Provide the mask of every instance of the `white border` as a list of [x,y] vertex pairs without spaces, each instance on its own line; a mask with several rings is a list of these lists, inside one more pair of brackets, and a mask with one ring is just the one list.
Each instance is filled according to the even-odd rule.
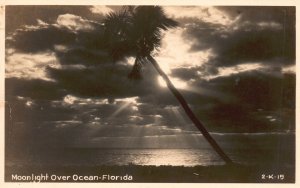
[[[299,97],[300,99],[298,83],[300,82],[298,74],[296,77],[297,88],[296,88],[296,168],[296,184],[264,184],[242,183],[244,184],[236,183],[232,184],[214,183],[171,183],[43,183],[39,184],[31,183],[4,183],[4,103],[4,75],[5,55],[4,51],[5,47],[4,41],[5,33],[4,27],[5,19],[5,13],[0,9],[0,65],[0,120],[1,124],[0,139],[0,148],[1,152],[0,159],[0,187],[4,188],[21,187],[30,187],[34,188],[39,187],[66,187],[66,186],[74,188],[85,186],[94,187],[126,187],[142,187],[146,188],[151,187],[173,187],[175,188],[188,186],[192,188],[205,187],[226,187],[234,188],[243,186],[244,188],[253,187],[270,187],[274,188],[281,187],[299,187],[299,166],[297,160],[299,157],[299,139],[297,138],[299,134],[299,129],[297,126],[300,123],[299,118]],[[204,6],[208,5],[238,6],[238,5],[245,6],[247,5],[252,6],[256,5],[259,6],[296,6],[296,35],[300,27],[298,4],[296,0],[217,0],[186,0],[182,1],[176,0],[122,0],[89,0],[85,1],[73,0],[51,0],[46,1],[30,0],[0,0],[1,4],[0,5],[2,7],[6,5],[138,5],[200,5]],[[299,37],[296,36],[296,70],[297,74],[300,70],[299,63],[297,63],[299,51]]]
[[2,5],[138,5],[194,5],[233,5],[249,5],[268,6],[266,5],[273,6],[282,6],[286,5],[293,6],[297,5],[297,0],[186,0],[182,1],[178,0],[85,0],[87,1],[79,0],[54,0],[48,1],[42,0],[2,0]]

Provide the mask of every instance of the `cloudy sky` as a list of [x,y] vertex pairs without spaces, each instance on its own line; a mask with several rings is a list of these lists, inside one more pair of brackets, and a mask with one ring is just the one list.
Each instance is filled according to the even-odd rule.
[[[127,78],[134,61],[134,57],[129,57],[121,61],[113,62],[109,59],[101,37],[103,30],[103,19],[107,13],[120,10],[119,6],[6,6],[6,63],[5,67],[6,87],[6,133],[16,146],[36,147],[40,146],[101,147],[140,147],[144,148],[187,147],[198,147],[200,135],[155,71],[150,65],[145,65],[143,69],[144,79],[140,81],[134,81]],[[295,98],[295,7],[233,7],[167,6],[163,9],[167,15],[179,22],[179,26],[164,33],[160,51],[155,52],[154,57],[186,99],[197,116],[214,135],[226,132],[268,132],[281,131],[294,128]]]

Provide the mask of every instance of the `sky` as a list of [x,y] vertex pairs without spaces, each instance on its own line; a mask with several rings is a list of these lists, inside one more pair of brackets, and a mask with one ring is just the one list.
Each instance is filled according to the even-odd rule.
[[[115,62],[111,61],[101,39],[103,32],[103,18],[111,12],[120,10],[120,6],[6,6],[5,74],[6,128],[6,138],[16,147],[85,147],[138,148],[194,148],[202,144],[201,135],[189,119],[151,65],[145,64],[143,68],[143,80],[137,81],[128,79],[135,57],[129,57]],[[177,21],[179,26],[164,32],[160,49],[154,52],[153,56],[185,98],[199,119],[214,136],[225,133],[241,133],[279,132],[295,128],[295,7],[241,7],[163,6],[167,16]]]

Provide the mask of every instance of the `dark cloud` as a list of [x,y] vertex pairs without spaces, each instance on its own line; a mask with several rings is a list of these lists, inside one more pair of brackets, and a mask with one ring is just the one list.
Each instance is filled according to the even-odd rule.
[[[174,135],[176,131],[171,128],[177,128],[186,129],[186,125],[183,124],[184,121],[178,122],[178,114],[166,109],[161,108],[155,105],[147,104],[141,104],[146,108],[156,109],[154,114],[151,113],[147,115],[141,110],[140,103],[136,110],[136,104],[129,103],[126,100],[122,101],[116,99],[114,102],[97,104],[100,100],[97,98],[87,98],[75,99],[79,101],[70,102],[58,100],[53,101],[45,100],[33,100],[28,97],[17,97],[6,102],[6,119],[7,131],[12,133],[7,136],[14,141],[14,146],[17,151],[21,147],[26,148],[46,147],[66,147],[66,146],[80,143],[89,142],[95,138],[100,137],[136,137],[153,136],[158,134],[163,135]],[[42,139],[41,143],[38,139]],[[136,100],[139,101],[138,97]],[[158,115],[160,113],[163,115]]]
[[200,67],[193,67],[189,68],[178,68],[172,69],[172,76],[181,78],[181,79],[185,80],[189,80],[194,79],[198,77],[197,72],[198,70],[199,72]]
[[75,34],[65,29],[61,29],[56,27],[50,26],[48,27],[42,27],[38,29],[22,29],[17,31],[14,36],[12,40],[7,40],[7,47],[13,48],[23,52],[27,52],[35,53],[41,51],[50,50],[54,50],[54,45],[56,44],[60,44],[69,45],[75,42],[76,36]]
[[213,83],[217,86],[219,90],[225,91],[229,91],[239,98],[239,102],[255,109],[262,108],[262,109],[273,110],[278,109],[284,107],[288,108],[292,108],[292,106],[282,106],[289,103],[284,101],[294,100],[292,95],[290,96],[291,91],[296,88],[292,86],[295,82],[295,74],[284,74],[280,77],[275,77],[260,71],[250,71],[241,74],[237,74],[226,78],[218,78],[211,81]]
[[[41,51],[50,50],[55,51],[55,45],[64,45],[68,48],[66,50],[76,47],[94,49],[103,51],[105,47],[105,39],[103,35],[103,27],[100,25],[92,23],[93,29],[89,31],[80,30],[75,32],[65,27],[59,26],[54,24],[50,25],[40,25],[29,27],[31,26],[24,26],[14,32],[13,35],[7,35],[9,36],[6,40],[6,48],[13,48],[19,51],[29,53],[36,53]],[[62,54],[57,50],[58,55]],[[73,51],[66,51],[70,53]]]
[[[11,98],[7,100],[8,110],[10,119],[11,119],[15,122],[24,122],[29,124],[33,123],[34,125],[29,125],[34,127],[36,125],[36,128],[43,126],[43,122],[54,121],[60,121],[73,120],[73,115],[77,112],[74,109],[61,106],[54,106],[52,105],[50,100],[31,100],[30,98],[24,97],[19,97],[15,98]],[[53,124],[52,127],[53,129]]]
[[15,97],[11,96],[6,98],[5,113],[6,139],[8,145],[12,145],[15,147],[10,147],[9,150],[14,150],[18,152],[32,148],[46,147],[50,148],[55,147],[62,147],[70,141],[71,141],[68,137],[72,137],[72,134],[64,134],[58,133],[62,131],[57,128],[57,125],[61,126],[65,123],[69,129],[70,128],[79,125],[74,123],[73,118],[76,113],[79,113],[75,110],[70,108],[66,108],[62,106],[52,106],[52,100],[44,99],[37,99],[33,100],[29,97]]
[[[172,75],[182,79],[189,79],[195,82],[189,82],[190,92],[186,91],[182,91],[186,99],[190,104],[199,118],[203,120],[210,130],[221,130],[226,131],[230,130],[251,132],[254,131],[265,131],[287,129],[290,124],[289,118],[294,119],[295,115],[293,110],[295,107],[295,73],[283,73],[280,68],[270,66],[259,69],[250,71],[238,72],[234,74],[223,76],[219,76],[207,80],[202,78],[202,75],[197,75],[197,71],[201,71],[202,67],[192,68],[183,68],[172,70]],[[271,118],[267,119],[266,117],[276,117],[276,120]],[[191,91],[198,91],[196,94]]]
[[[293,113],[294,106],[290,104],[295,104],[295,74],[284,74],[280,77],[275,77],[272,75],[259,71],[250,71],[248,72],[228,76],[224,78],[220,77],[206,82],[201,82],[200,87],[205,87],[218,93],[227,93],[235,98],[229,102],[225,100],[215,100],[209,108],[205,109],[199,109],[199,104],[194,106],[200,110],[197,113],[199,117],[203,117],[213,129],[234,130],[239,131],[237,130],[248,132],[278,130],[286,130],[290,124],[288,119],[295,117]],[[272,121],[265,118],[268,116],[277,117]]]
[[6,34],[13,32],[17,29],[25,25],[37,25],[37,19],[41,20],[47,23],[55,23],[57,19],[58,15],[67,14],[72,14],[80,16],[84,18],[96,21],[101,21],[104,16],[100,14],[95,14],[90,11],[91,6],[64,6],[58,5],[60,6],[51,5],[53,6],[45,5],[47,6],[37,5],[28,5],[24,6],[6,6]]
[[[227,38],[220,41],[220,45],[216,47],[216,49],[218,56],[214,61],[217,66],[229,66],[242,63],[249,62],[264,62],[270,64],[280,63],[285,65],[290,64],[294,64],[295,54],[295,43],[288,43],[293,39],[287,39],[294,36],[294,33],[290,33],[288,37],[284,32],[286,31],[275,31],[267,29],[262,31],[255,31],[253,32],[243,31],[232,34],[232,37]],[[221,46],[222,43],[225,46]]]
[[227,6],[219,7],[217,6],[216,8],[224,12],[233,19],[234,19],[239,16],[240,16],[239,22],[249,21],[254,22],[276,22],[283,23],[287,21],[290,21],[295,22],[295,7],[287,6],[234,6]]
[[137,96],[144,95],[153,91],[159,87],[155,76],[148,71],[144,73],[145,79],[139,81],[129,80],[128,75],[131,70],[131,66],[114,63],[107,64],[107,63],[100,66],[95,66],[87,68],[81,69],[58,69],[48,68],[48,71],[52,78],[56,80],[61,87],[67,89],[71,93],[80,96],[88,97],[90,96],[97,97],[116,98]]
[[41,80],[37,79],[33,80],[27,80],[15,78],[6,78],[5,83],[5,89],[6,99],[7,99],[12,96],[16,96],[29,97],[35,99],[50,99],[48,100],[60,99],[66,94],[66,90],[58,86],[58,84],[54,82]]
[[[191,50],[194,51],[202,50],[211,48],[216,56],[216,58],[213,58],[209,61],[215,66],[230,66],[242,63],[263,62],[270,64],[277,63],[286,65],[287,64],[294,64],[295,58],[295,9],[292,7],[279,7],[275,8],[271,7],[262,7],[258,8],[252,7],[234,8],[228,7],[230,8],[219,8],[232,15],[241,16],[238,20],[230,26],[226,27],[223,25],[213,24],[197,20],[195,27],[188,26],[185,35],[189,40],[196,39],[196,43],[192,46]],[[235,12],[241,12],[238,14]]]
[[95,51],[92,51],[85,48],[75,48],[65,51],[61,51],[63,52],[58,51],[56,52],[56,56],[59,60],[59,63],[63,65],[84,65],[89,66],[93,65],[108,64],[108,62],[111,62],[111,58],[108,55],[106,51],[102,51],[101,48]]
[[[20,51],[28,53],[36,53],[42,51],[53,51],[58,61],[57,63],[61,64],[62,68],[57,69],[46,66],[49,77],[55,81],[55,85],[65,90],[64,94],[69,93],[79,96],[88,97],[108,97],[112,99],[117,97],[128,97],[146,94],[159,87],[156,78],[156,74],[146,68],[144,74],[147,79],[136,81],[129,80],[127,77],[133,67],[123,64],[127,61],[113,63],[111,58],[108,54],[105,44],[105,40],[103,33],[103,29],[101,25],[94,25],[94,28],[90,31],[79,30],[75,32],[63,27],[59,27],[55,24],[45,25],[42,24],[29,29],[25,26],[23,29],[19,29],[6,41],[7,47]],[[14,90],[22,91],[19,95],[26,96],[30,96],[36,99],[37,95],[33,95],[30,86],[27,90],[25,86],[18,90],[18,85],[23,85],[18,83],[11,87]],[[79,67],[75,65],[84,65]],[[23,93],[28,91],[32,93]],[[48,92],[50,96],[52,92]],[[145,85],[150,86],[145,88]],[[10,83],[7,84],[9,88]]]

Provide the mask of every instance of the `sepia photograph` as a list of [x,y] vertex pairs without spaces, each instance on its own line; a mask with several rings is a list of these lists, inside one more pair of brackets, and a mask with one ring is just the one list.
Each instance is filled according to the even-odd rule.
[[182,5],[5,5],[5,86],[4,167],[4,182],[33,183],[69,182],[76,183],[263,183],[282,183],[295,184],[296,166],[296,121],[296,6],[220,6]]

